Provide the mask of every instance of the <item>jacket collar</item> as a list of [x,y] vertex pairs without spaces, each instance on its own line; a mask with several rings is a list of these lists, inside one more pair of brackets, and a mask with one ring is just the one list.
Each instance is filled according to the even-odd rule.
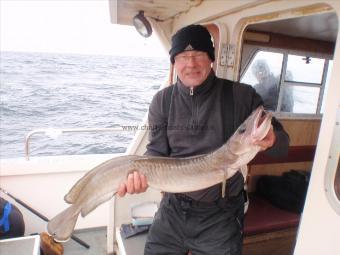
[[[203,83],[198,86],[195,86],[193,89],[193,95],[200,95],[205,93],[210,90],[210,88],[214,86],[214,81],[216,77],[214,72],[212,69],[211,71],[207,78]],[[181,94],[185,95],[190,96],[190,87],[185,86],[179,78],[176,83]]]

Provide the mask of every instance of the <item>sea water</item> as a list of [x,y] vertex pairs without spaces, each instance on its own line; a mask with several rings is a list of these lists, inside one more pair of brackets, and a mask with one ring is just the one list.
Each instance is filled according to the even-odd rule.
[[[146,113],[153,96],[162,84],[166,81],[170,61],[166,58],[154,58],[123,56],[105,56],[43,53],[1,52],[0,57],[1,78],[0,76],[0,112],[1,116],[0,125],[0,158],[24,157],[24,138],[32,130],[43,128],[65,129],[74,128],[109,128],[140,124]],[[55,155],[72,155],[104,153],[121,153],[125,151],[134,134],[130,131],[115,132],[69,133],[50,137],[43,134],[37,134],[32,137],[30,144],[30,156]]]

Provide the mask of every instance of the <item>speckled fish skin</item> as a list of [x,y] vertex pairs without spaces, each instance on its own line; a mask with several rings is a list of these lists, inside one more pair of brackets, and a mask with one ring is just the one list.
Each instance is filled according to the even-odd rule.
[[175,158],[151,156],[146,156],[128,155],[114,158],[101,164],[90,171],[75,184],[64,198],[66,202],[72,205],[56,216],[49,222],[47,227],[49,234],[53,236],[56,241],[65,241],[69,239],[74,229],[79,213],[84,217],[98,206],[113,197],[117,191],[119,184],[125,180],[128,174],[137,171],[145,175],[150,187],[164,191],[174,193],[195,191],[209,187],[224,181],[232,176],[244,165],[254,158],[260,149],[255,143],[265,137],[271,125],[271,114],[264,111],[261,105],[251,114],[222,147],[208,154],[183,158]]

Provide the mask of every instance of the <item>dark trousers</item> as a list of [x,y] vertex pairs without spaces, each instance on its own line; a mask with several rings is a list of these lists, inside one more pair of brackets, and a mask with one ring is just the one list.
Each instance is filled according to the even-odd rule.
[[187,254],[189,250],[194,255],[241,255],[242,251],[243,234],[244,202],[242,191],[239,195],[225,199],[221,199],[215,203],[199,203],[195,201],[187,201],[173,194],[166,194],[162,200],[161,205],[155,216],[154,221],[150,229],[145,247],[144,254],[149,255],[172,254],[181,255]]

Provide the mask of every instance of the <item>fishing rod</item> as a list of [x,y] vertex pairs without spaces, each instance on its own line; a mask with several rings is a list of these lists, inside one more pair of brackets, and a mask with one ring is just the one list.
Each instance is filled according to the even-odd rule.
[[[11,194],[2,188],[0,186],[0,191],[7,195],[16,201],[16,202],[24,207],[37,216],[43,220],[47,222],[49,222],[49,219],[45,216],[38,212],[38,211],[31,207],[21,200],[15,197]],[[73,235],[71,235],[71,239],[72,239],[76,242],[88,249],[90,248],[90,245],[89,245],[85,242],[79,238]]]

